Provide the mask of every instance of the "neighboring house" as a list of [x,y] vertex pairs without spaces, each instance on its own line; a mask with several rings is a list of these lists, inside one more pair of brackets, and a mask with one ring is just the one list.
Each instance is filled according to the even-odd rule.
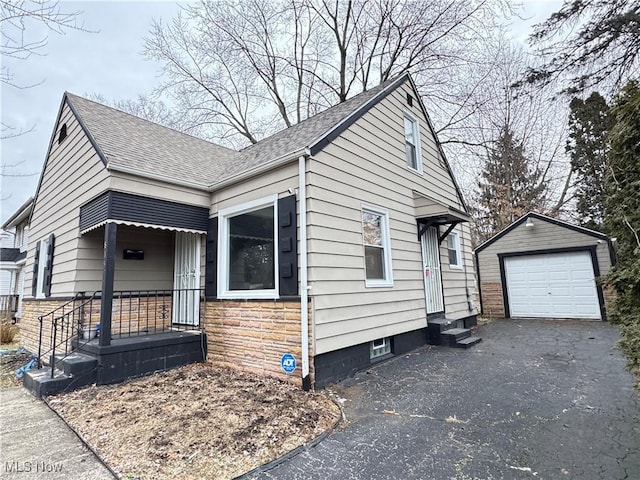
[[615,253],[610,239],[604,234],[532,212],[522,217],[500,232],[477,247],[475,253],[480,290],[482,314],[491,317],[522,318],[569,318],[595,320],[606,320],[605,302],[609,292],[600,285],[597,280],[608,273],[615,262]]
[[[378,360],[410,350],[430,340],[438,344],[440,329],[475,326],[474,273],[467,209],[413,82],[407,73],[237,152],[178,132],[68,93],[64,95],[35,198],[31,225],[22,338],[27,349],[44,351],[66,339],[61,332],[55,341],[47,337],[52,321],[72,331],[76,323],[100,323],[100,339],[72,345],[98,358],[97,381],[104,384],[149,369],[160,369],[206,355],[212,363],[293,379],[306,387],[327,384]],[[157,358],[131,352],[152,337],[158,340]],[[280,362],[286,352],[297,359],[296,371],[286,376]],[[38,317],[43,316],[43,342],[39,343]],[[470,345],[480,339],[471,338],[458,345]],[[168,363],[163,355],[178,355]]]
[[[30,198],[2,225],[3,244],[0,253],[0,284],[1,288],[0,297],[0,311],[4,317],[9,316],[14,319],[19,320],[22,314],[22,302],[25,274],[25,268],[29,229],[28,228],[28,221],[34,199]],[[6,245],[10,242],[10,246]]]

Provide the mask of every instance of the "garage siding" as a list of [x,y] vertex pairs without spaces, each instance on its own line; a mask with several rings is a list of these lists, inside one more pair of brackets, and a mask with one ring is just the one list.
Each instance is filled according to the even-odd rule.
[[477,251],[477,269],[479,276],[483,314],[492,317],[500,317],[505,315],[500,270],[499,254],[511,254],[521,252],[526,252],[576,248],[583,247],[587,249],[595,246],[597,262],[601,276],[607,275],[611,268],[611,259],[608,242],[595,236],[560,225],[536,215],[532,220],[535,225],[531,228],[527,228],[524,221],[500,238]]
[[534,218],[534,228],[527,228],[524,223],[519,226],[478,253],[478,265],[481,277],[481,282],[500,282],[500,274],[498,254],[565,248],[597,246],[596,251],[601,276],[610,272],[611,264],[608,245],[606,241],[599,243],[597,238],[547,222],[541,219]]

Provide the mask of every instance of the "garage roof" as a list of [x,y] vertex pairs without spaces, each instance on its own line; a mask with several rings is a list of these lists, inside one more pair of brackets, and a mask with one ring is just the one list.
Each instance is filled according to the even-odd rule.
[[535,212],[530,212],[521,217],[504,229],[478,246],[475,250],[476,254],[506,235],[524,222],[529,218],[543,220],[556,225],[603,240],[610,242],[608,237],[603,233],[579,226]]

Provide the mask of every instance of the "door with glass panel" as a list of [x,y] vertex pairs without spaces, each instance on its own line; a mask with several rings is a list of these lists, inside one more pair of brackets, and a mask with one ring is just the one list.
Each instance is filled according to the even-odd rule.
[[174,324],[199,325],[200,282],[200,235],[195,233],[176,232],[175,239],[174,284],[172,318]]
[[443,293],[442,289],[441,270],[438,237],[438,229],[435,227],[429,227],[422,237],[423,274],[425,290],[427,314],[445,311],[444,310]]

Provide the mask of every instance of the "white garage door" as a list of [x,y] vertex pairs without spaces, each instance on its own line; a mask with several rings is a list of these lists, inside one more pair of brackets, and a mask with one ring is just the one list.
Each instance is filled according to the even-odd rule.
[[506,257],[504,263],[510,311],[512,317],[581,318],[588,319],[601,319],[599,304],[590,252],[573,252],[569,253]]

